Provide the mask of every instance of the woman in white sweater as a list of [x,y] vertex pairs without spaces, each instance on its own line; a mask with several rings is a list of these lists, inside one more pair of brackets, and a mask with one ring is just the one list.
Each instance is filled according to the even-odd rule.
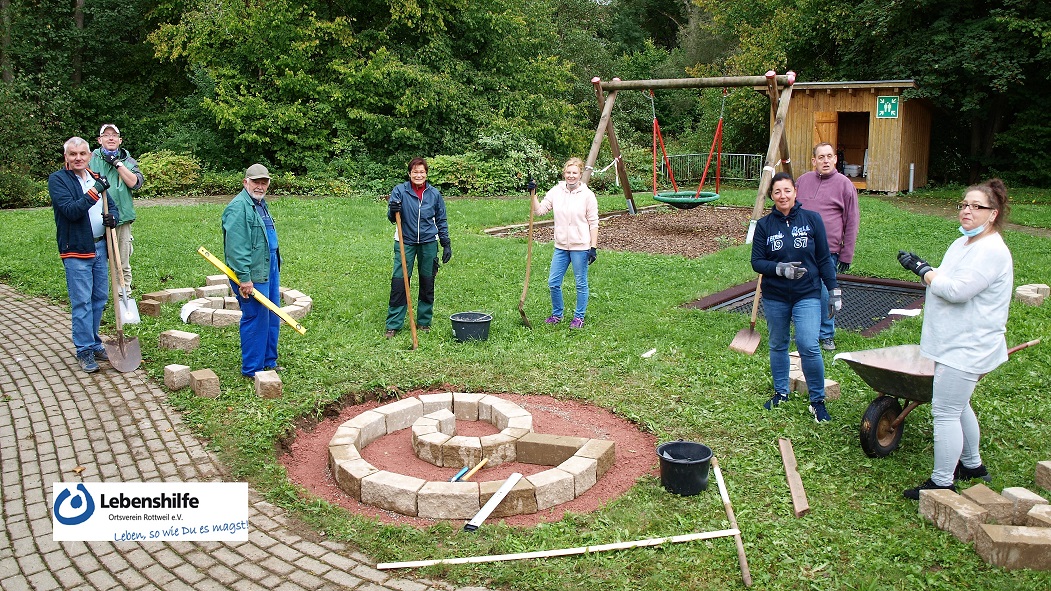
[[998,178],[969,187],[958,205],[961,237],[950,246],[938,268],[934,268],[913,253],[899,252],[899,260],[904,267],[916,273],[927,286],[920,346],[922,355],[935,361],[932,412],[934,431],[934,468],[929,479],[918,487],[905,490],[904,497],[918,500],[920,489],[955,489],[954,480],[991,479],[979,455],[980,428],[970,401],[978,379],[1007,360],[1005,332],[1013,286],[1013,258],[1000,233],[1009,209],[1006,188]]
[[535,193],[532,197],[534,214],[541,215],[553,210],[555,247],[552,259],[548,282],[551,294],[552,312],[545,323],[556,324],[562,321],[564,314],[562,287],[563,280],[570,264],[573,268],[577,298],[570,327],[576,330],[583,327],[589,295],[587,271],[590,264],[595,262],[597,255],[598,227],[598,204],[594,193],[580,181],[584,163],[578,158],[570,158],[563,167],[563,180],[545,194],[543,201],[538,202]]

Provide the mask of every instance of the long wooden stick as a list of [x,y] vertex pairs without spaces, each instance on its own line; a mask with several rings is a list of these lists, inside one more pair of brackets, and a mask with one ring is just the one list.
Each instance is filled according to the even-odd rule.
[[717,459],[714,455],[712,458],[712,468],[714,471],[728,520],[731,526],[735,532],[734,536],[737,549],[739,565],[742,571],[742,579],[747,588],[752,586],[752,580],[744,549],[743,542],[723,479],[719,468]]
[[786,438],[779,438],[778,443],[782,458],[787,480],[793,503],[795,517],[802,517],[808,513],[810,509],[803,484],[797,468],[797,462],[792,445],[790,440]]
[[407,267],[401,222],[400,211],[396,213],[396,228],[400,252],[400,257],[403,270],[403,278],[407,309],[407,314],[410,324],[412,343],[412,349],[416,350],[418,347],[417,333],[414,315],[411,300],[409,277],[409,271]]
[[531,329],[531,324],[525,311],[525,303],[528,290],[531,271],[531,265],[533,241],[534,203],[536,196],[536,188],[530,189],[529,208],[530,208],[528,229],[527,234],[527,254],[526,269],[523,290],[520,298],[518,307],[523,324],[527,327]]
[[565,556],[661,545],[665,543],[678,543],[719,538],[739,535],[739,531],[735,529],[726,529],[709,532],[705,532],[600,545],[521,553],[444,559],[385,563],[378,564],[376,568],[382,570],[401,568],[415,568],[431,566],[441,564],[457,564],[480,563]]

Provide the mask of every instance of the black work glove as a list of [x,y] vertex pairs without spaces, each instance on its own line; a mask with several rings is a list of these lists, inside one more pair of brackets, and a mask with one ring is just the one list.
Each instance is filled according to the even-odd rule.
[[392,224],[396,223],[396,214],[401,213],[401,200],[397,201],[391,200],[388,204],[388,212],[387,216],[389,220]]
[[807,269],[801,266],[801,262],[788,262],[786,263],[777,263],[775,270],[776,274],[790,280],[796,280],[802,278],[807,273]]
[[449,239],[441,240],[441,245],[443,250],[442,259],[442,264],[448,264],[454,254],[451,247],[451,243]]
[[829,307],[828,312],[828,317],[830,320],[834,318],[836,314],[842,307],[842,292],[840,288],[835,288],[829,292],[829,298],[828,303]]
[[95,187],[96,191],[100,193],[104,192],[110,188],[110,184],[106,176],[102,175],[98,175],[94,177],[95,183]]
[[531,176],[530,178],[526,185],[525,189],[531,193],[536,190],[537,186],[537,184],[534,179]]
[[587,259],[589,265],[593,263],[597,260],[597,248],[591,247],[588,252]]
[[923,259],[911,252],[899,251],[898,258],[899,263],[905,268],[917,274],[922,280],[925,274],[933,270],[931,266]]
[[119,156],[120,154],[119,149],[116,153],[112,154],[108,154],[104,152],[101,152],[101,156],[104,161],[111,166],[115,166],[120,160]]
[[837,273],[846,273],[850,267],[850,263],[841,261],[839,261],[837,265]]
[[117,228],[117,220],[112,214],[106,213],[102,213],[102,223],[104,227],[111,228]]

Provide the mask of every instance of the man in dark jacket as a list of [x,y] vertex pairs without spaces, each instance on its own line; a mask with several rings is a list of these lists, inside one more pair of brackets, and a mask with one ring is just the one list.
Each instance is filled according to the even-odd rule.
[[106,178],[90,170],[88,166],[91,155],[87,141],[79,137],[72,137],[64,143],[65,166],[49,176],[48,187],[55,218],[57,243],[64,267],[71,308],[73,341],[79,365],[84,372],[93,373],[100,370],[96,358],[107,359],[99,333],[99,328],[109,292],[108,263],[105,228],[115,228],[119,221],[118,208],[112,200],[107,200],[108,211],[104,211],[101,196],[110,186]]

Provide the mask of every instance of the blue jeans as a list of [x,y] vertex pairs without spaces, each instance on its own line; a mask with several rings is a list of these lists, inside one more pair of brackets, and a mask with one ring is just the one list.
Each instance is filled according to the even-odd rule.
[[575,250],[571,251],[555,248],[552,258],[548,283],[550,289],[552,305],[552,315],[561,318],[564,314],[564,304],[562,290],[563,279],[571,263],[574,274],[577,298],[574,313],[574,318],[584,319],[589,297],[589,290],[587,273],[588,269],[588,250]]
[[801,366],[807,385],[810,402],[823,402],[825,398],[824,385],[824,366],[819,344],[818,336],[821,319],[820,300],[816,298],[807,298],[793,304],[762,298],[763,308],[769,331],[769,353],[775,393],[785,394],[789,393],[789,372],[790,360],[789,356],[790,324],[794,323],[796,344],[801,360]]
[[[280,318],[253,297],[243,298],[236,284],[230,283],[243,314],[239,326],[242,357],[242,374],[251,378],[257,372],[269,367],[276,367],[277,363],[279,330],[282,322]],[[278,258],[276,251],[271,251],[271,260],[268,282],[253,282],[253,288],[277,306],[281,306]]]
[[87,351],[101,350],[103,346],[99,333],[99,329],[104,309],[108,299],[109,285],[108,260],[106,240],[95,243],[95,257],[91,259],[68,258],[62,259],[65,271],[68,294],[70,299],[72,323],[72,339],[78,355]]
[[[835,337],[835,323],[833,318],[828,318],[828,308],[829,294],[824,282],[819,281],[821,288],[821,304],[822,308],[819,338],[822,340]],[[832,254],[831,257],[834,268],[838,265],[839,254]]]

